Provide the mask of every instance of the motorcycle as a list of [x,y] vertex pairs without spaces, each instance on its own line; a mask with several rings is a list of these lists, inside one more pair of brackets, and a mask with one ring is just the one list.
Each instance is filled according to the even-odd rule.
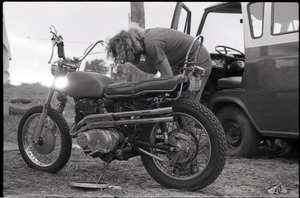
[[[204,188],[214,182],[223,169],[226,161],[226,140],[224,131],[220,123],[214,114],[202,104],[184,98],[183,95],[190,90],[195,90],[204,72],[202,68],[189,61],[189,55],[193,46],[201,37],[196,37],[188,51],[182,73],[171,78],[165,79],[155,78],[138,82],[113,83],[111,78],[94,72],[79,71],[80,64],[96,45],[105,43],[101,39],[88,48],[82,57],[70,59],[65,57],[63,36],[58,35],[54,26],[50,26],[50,32],[52,36],[52,53],[49,63],[51,63],[55,46],[57,47],[58,60],[56,64],[52,64],[51,69],[54,79],[45,104],[33,107],[26,112],[21,119],[18,128],[18,145],[22,157],[29,167],[46,172],[54,173],[62,169],[67,163],[71,154],[72,146],[72,138],[76,139],[78,144],[84,153],[93,158],[100,158],[106,165],[115,160],[126,160],[139,155],[146,170],[155,181],[168,188],[175,188],[193,191]],[[75,102],[75,123],[70,128],[63,114],[67,101],[67,97],[72,97]],[[50,104],[55,92],[60,105],[55,109]]]

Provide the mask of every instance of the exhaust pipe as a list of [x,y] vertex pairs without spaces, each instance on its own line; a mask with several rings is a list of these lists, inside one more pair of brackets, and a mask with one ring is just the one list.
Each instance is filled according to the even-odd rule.
[[164,122],[170,122],[174,121],[173,118],[174,117],[159,117],[161,118],[156,118],[138,119],[129,119],[113,121],[102,121],[86,123],[88,128],[91,129],[101,128],[119,126],[117,125],[122,125],[139,124],[154,124]]
[[[132,111],[112,113],[98,114],[91,115],[87,116],[76,125],[70,132],[71,136],[75,136],[79,133],[84,131],[89,130],[100,128],[105,128],[114,127],[119,125],[140,124],[154,124],[164,122],[170,122],[174,121],[173,116],[162,117],[150,118],[141,119],[137,118],[131,118],[134,116],[144,116],[157,115],[168,114],[173,112],[172,107],[165,107],[167,108],[163,108],[147,110]],[[80,127],[84,124],[86,124],[87,125],[81,128]],[[79,130],[76,129],[80,128]]]
[[152,115],[163,114],[172,113],[172,107],[168,107],[164,108],[154,109],[148,110],[130,111],[125,112],[111,113],[89,115],[83,119],[83,122],[99,121],[110,120],[115,120],[115,118],[122,118],[132,116],[147,116]]

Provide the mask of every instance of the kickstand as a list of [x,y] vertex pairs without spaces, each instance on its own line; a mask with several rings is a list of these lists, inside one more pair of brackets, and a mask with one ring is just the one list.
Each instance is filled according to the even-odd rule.
[[96,184],[98,184],[101,180],[103,178],[104,174],[108,167],[110,163],[108,162],[103,162],[105,163],[103,171],[102,171],[100,176]]

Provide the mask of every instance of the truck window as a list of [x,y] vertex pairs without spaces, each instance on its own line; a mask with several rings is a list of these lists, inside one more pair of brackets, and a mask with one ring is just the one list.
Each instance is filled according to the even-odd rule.
[[173,16],[171,26],[171,28],[181,31],[187,34],[190,34],[191,26],[191,12],[187,6],[181,2],[177,2]]
[[276,3],[273,3],[272,10],[272,35],[284,34],[293,32],[298,31],[299,31],[299,5],[300,4],[291,2],[285,3],[280,2]]
[[264,3],[260,2],[256,2],[258,3],[253,3],[249,4],[248,10],[250,19],[249,18],[250,24],[250,28],[252,37],[254,38],[258,38],[262,36],[263,32],[263,17]]
[[181,16],[179,20],[178,29],[176,30],[180,30],[179,31],[187,33],[187,27],[188,13],[184,11],[181,13]]
[[201,34],[204,38],[204,44],[207,49],[210,53],[215,53],[215,47],[218,45],[223,45],[231,47],[236,49],[242,52],[244,51],[244,39],[242,19],[242,15],[235,13],[216,13],[212,12],[208,14]]

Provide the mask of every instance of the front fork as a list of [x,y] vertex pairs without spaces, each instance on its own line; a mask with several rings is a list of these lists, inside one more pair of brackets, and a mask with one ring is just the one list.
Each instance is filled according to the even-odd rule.
[[[44,104],[42,112],[39,120],[38,125],[34,133],[33,142],[35,144],[39,145],[40,143],[40,139],[43,127],[44,127],[44,122],[48,114],[51,104],[50,106],[55,90],[56,89],[50,88],[45,104]],[[58,92],[58,96],[57,97],[60,102],[58,110],[59,113],[62,114],[66,105],[67,100],[66,96],[62,93]]]

